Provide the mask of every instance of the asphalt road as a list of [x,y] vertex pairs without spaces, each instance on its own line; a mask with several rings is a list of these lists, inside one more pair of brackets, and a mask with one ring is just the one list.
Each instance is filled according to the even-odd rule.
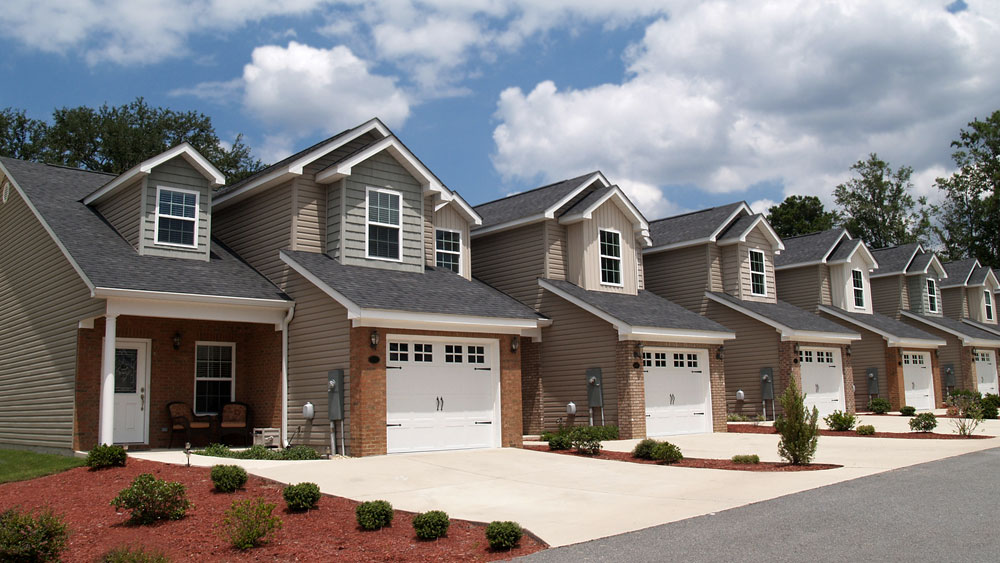
[[776,562],[869,561],[1000,561],[1000,537],[996,515],[1000,509],[1000,449],[992,449],[874,475],[721,512],[589,542],[547,550],[522,559],[527,562],[596,562],[681,561],[686,563],[742,561]]

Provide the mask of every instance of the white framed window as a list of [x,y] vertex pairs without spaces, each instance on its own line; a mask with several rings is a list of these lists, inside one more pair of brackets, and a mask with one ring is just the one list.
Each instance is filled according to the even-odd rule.
[[485,346],[467,346],[467,358],[469,364],[486,364]]
[[449,269],[457,273],[461,273],[461,232],[456,230],[442,229],[436,229],[435,234],[435,263],[437,267],[442,268]]
[[864,284],[864,280],[862,271],[855,268],[852,272],[852,282],[854,302],[854,306],[857,308],[865,308]]
[[445,363],[463,363],[462,346],[460,345],[445,344]]
[[751,294],[757,296],[767,296],[767,291],[765,269],[765,259],[764,252],[759,250],[749,249],[749,255],[751,282]]
[[993,304],[991,291],[985,289],[984,294],[985,318],[990,321],[994,320]]
[[175,246],[189,248],[197,248],[198,212],[200,194],[195,191],[157,186],[155,221],[155,243],[161,245]]
[[414,343],[414,362],[433,362],[433,345],[428,343]]
[[405,362],[409,361],[409,344],[401,342],[389,342],[389,361],[394,362]]
[[607,285],[622,286],[621,243],[621,235],[618,231],[601,229],[599,232],[601,283]]
[[928,307],[928,312],[938,313],[938,303],[936,287],[936,282],[932,279],[927,279],[926,282],[927,289]]
[[390,190],[368,187],[366,194],[367,203],[366,226],[367,235],[366,242],[366,257],[382,260],[401,261],[401,205],[402,197],[400,193]]
[[199,415],[220,413],[223,405],[235,399],[235,343],[215,342],[196,342],[195,383],[194,412]]

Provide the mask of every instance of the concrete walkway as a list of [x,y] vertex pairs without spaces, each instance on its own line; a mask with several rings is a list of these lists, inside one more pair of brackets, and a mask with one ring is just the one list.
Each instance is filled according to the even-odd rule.
[[[845,465],[841,469],[787,473],[766,473],[682,468],[607,461],[509,448],[289,462],[234,460],[191,455],[192,465],[210,466],[219,463],[237,463],[256,475],[287,483],[316,482],[324,493],[360,500],[386,499],[396,508],[411,511],[444,510],[453,517],[479,521],[516,520],[552,546],[566,545],[699,516],[907,466],[1000,446],[1000,438],[973,440],[914,440],[881,438],[821,437],[815,462]],[[722,434],[669,437],[689,457],[728,458],[735,454],[757,453],[764,461],[780,461],[776,453],[777,435]],[[908,418],[870,415],[863,420],[883,431],[906,431]],[[186,463],[182,451],[131,453],[136,458],[173,463]],[[605,442],[608,450],[630,451],[635,440]],[[1000,421],[987,421],[983,431],[1000,437]],[[938,430],[944,434],[953,431],[943,418]]]

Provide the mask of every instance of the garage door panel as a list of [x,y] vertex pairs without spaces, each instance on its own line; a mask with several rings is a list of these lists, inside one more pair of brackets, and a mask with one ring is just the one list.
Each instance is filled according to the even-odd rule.
[[995,354],[993,350],[986,350],[984,351],[976,351],[974,358],[978,389],[983,394],[998,394],[998,378]]
[[711,432],[710,399],[707,352],[703,350],[663,349],[648,349],[643,355],[646,407],[646,428],[648,436],[660,436],[693,433]]
[[844,395],[844,380],[840,352],[839,348],[801,348],[799,352],[799,363],[802,382],[802,391],[806,394],[805,401],[806,408],[811,411],[814,406],[818,409],[820,419],[837,410],[846,411]]
[[933,391],[933,381],[930,354],[926,352],[904,351],[901,356],[903,365],[904,389],[904,400],[907,406],[911,406],[918,410],[928,410],[933,409],[935,402]]

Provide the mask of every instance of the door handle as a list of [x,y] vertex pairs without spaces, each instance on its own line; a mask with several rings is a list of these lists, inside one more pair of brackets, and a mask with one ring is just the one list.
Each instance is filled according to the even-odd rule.
[[674,405],[675,403],[675,395],[671,393],[670,395],[669,393],[669,403],[670,405]]
[[820,391],[819,386],[818,384],[815,384],[815,391],[818,393]]
[[442,396],[440,400],[441,408],[440,410],[443,411],[444,409],[445,401],[443,397]]
[[386,426],[389,427],[400,427],[403,425],[400,423],[387,423]]
[[436,397],[436,411],[440,411],[441,409],[441,397]]
[[140,389],[140,410],[144,412],[145,400],[145,388],[143,387],[141,388]]

